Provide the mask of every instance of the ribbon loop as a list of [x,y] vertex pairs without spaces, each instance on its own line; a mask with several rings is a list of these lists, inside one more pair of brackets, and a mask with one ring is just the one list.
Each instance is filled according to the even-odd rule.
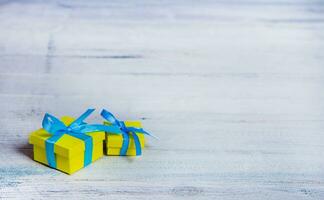
[[120,124],[118,120],[117,120],[113,114],[108,111],[104,109],[101,111],[101,116],[104,118],[113,125],[118,125]]

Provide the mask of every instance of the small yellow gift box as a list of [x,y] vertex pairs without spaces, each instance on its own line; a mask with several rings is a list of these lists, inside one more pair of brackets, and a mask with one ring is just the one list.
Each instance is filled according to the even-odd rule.
[[[71,174],[84,167],[85,154],[85,150],[86,146],[84,141],[76,137],[74,137],[68,134],[64,134],[55,142],[54,147],[54,152],[56,164],[55,168],[64,172],[68,174]],[[34,156],[34,160],[49,166],[46,149],[46,140],[53,136],[53,135],[46,131],[46,130],[42,128],[31,133],[29,139],[29,143],[33,145]],[[85,134],[92,137],[92,155],[91,162],[96,160],[103,156],[103,141],[105,138],[105,132],[102,131],[98,132],[90,132]],[[74,120],[74,118],[66,116],[61,118],[61,121],[68,127]]]
[[[123,135],[106,132],[105,142],[106,146],[106,154],[109,155],[121,155],[121,149],[123,145],[124,140]],[[129,138],[129,142],[126,154],[128,156],[136,156],[136,148],[133,133],[129,132],[131,133],[128,133]],[[140,121],[125,121],[124,123],[126,127],[142,128],[141,123]],[[144,148],[145,144],[145,139],[144,134],[139,133],[135,133],[138,137],[140,144],[140,148]],[[105,125],[110,125],[112,124],[108,122],[104,122]]]

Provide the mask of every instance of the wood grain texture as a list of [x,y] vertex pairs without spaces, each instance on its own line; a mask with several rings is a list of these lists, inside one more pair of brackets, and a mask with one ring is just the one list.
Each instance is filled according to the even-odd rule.
[[[0,130],[0,199],[160,199],[250,199],[324,199],[324,70],[324,2],[312,0],[208,1],[73,1],[30,1],[0,1],[0,103],[1,107]],[[122,119],[141,119],[145,128],[159,137],[158,141],[150,139],[142,157],[133,158],[117,157],[105,157],[71,176],[49,168],[33,161],[31,146],[27,144],[29,132],[40,127],[43,114],[48,112],[58,116],[67,114],[76,116],[89,107],[110,109]],[[98,112],[89,121],[101,121]]]

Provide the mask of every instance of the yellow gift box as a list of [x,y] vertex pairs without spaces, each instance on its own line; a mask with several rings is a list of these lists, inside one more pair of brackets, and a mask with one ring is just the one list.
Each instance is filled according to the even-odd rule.
[[[106,154],[109,155],[120,155],[121,148],[123,143],[123,136],[120,134],[115,134],[107,132],[106,133],[105,141],[106,147]],[[129,143],[126,155],[129,156],[136,156],[136,149],[134,139],[132,133],[129,133]],[[142,128],[141,123],[140,121],[124,121],[126,127]],[[145,144],[145,139],[144,134],[140,133],[136,133],[139,139],[141,148],[144,148]],[[108,122],[104,122],[105,125],[110,125],[112,124]]]
[[[64,134],[54,145],[54,151],[56,163],[56,169],[64,172],[68,174],[71,174],[84,167],[84,156],[85,146],[84,141],[70,135]],[[47,159],[46,154],[45,144],[46,140],[52,136],[52,135],[42,128],[31,133],[29,139],[29,143],[33,145],[34,156],[34,160],[49,166]],[[93,162],[103,156],[103,142],[105,138],[105,132],[101,131],[102,132],[91,132],[86,134],[92,137],[93,142],[92,157],[92,162]],[[69,116],[61,117],[61,121],[67,126],[71,124],[75,119]]]

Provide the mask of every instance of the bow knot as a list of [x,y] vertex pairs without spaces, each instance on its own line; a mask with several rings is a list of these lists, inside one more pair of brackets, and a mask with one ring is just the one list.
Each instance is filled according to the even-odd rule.
[[131,131],[127,128],[129,127],[125,127],[127,126],[123,123],[124,122],[118,121],[119,122],[117,126],[118,126],[123,133],[128,133],[128,135]]

